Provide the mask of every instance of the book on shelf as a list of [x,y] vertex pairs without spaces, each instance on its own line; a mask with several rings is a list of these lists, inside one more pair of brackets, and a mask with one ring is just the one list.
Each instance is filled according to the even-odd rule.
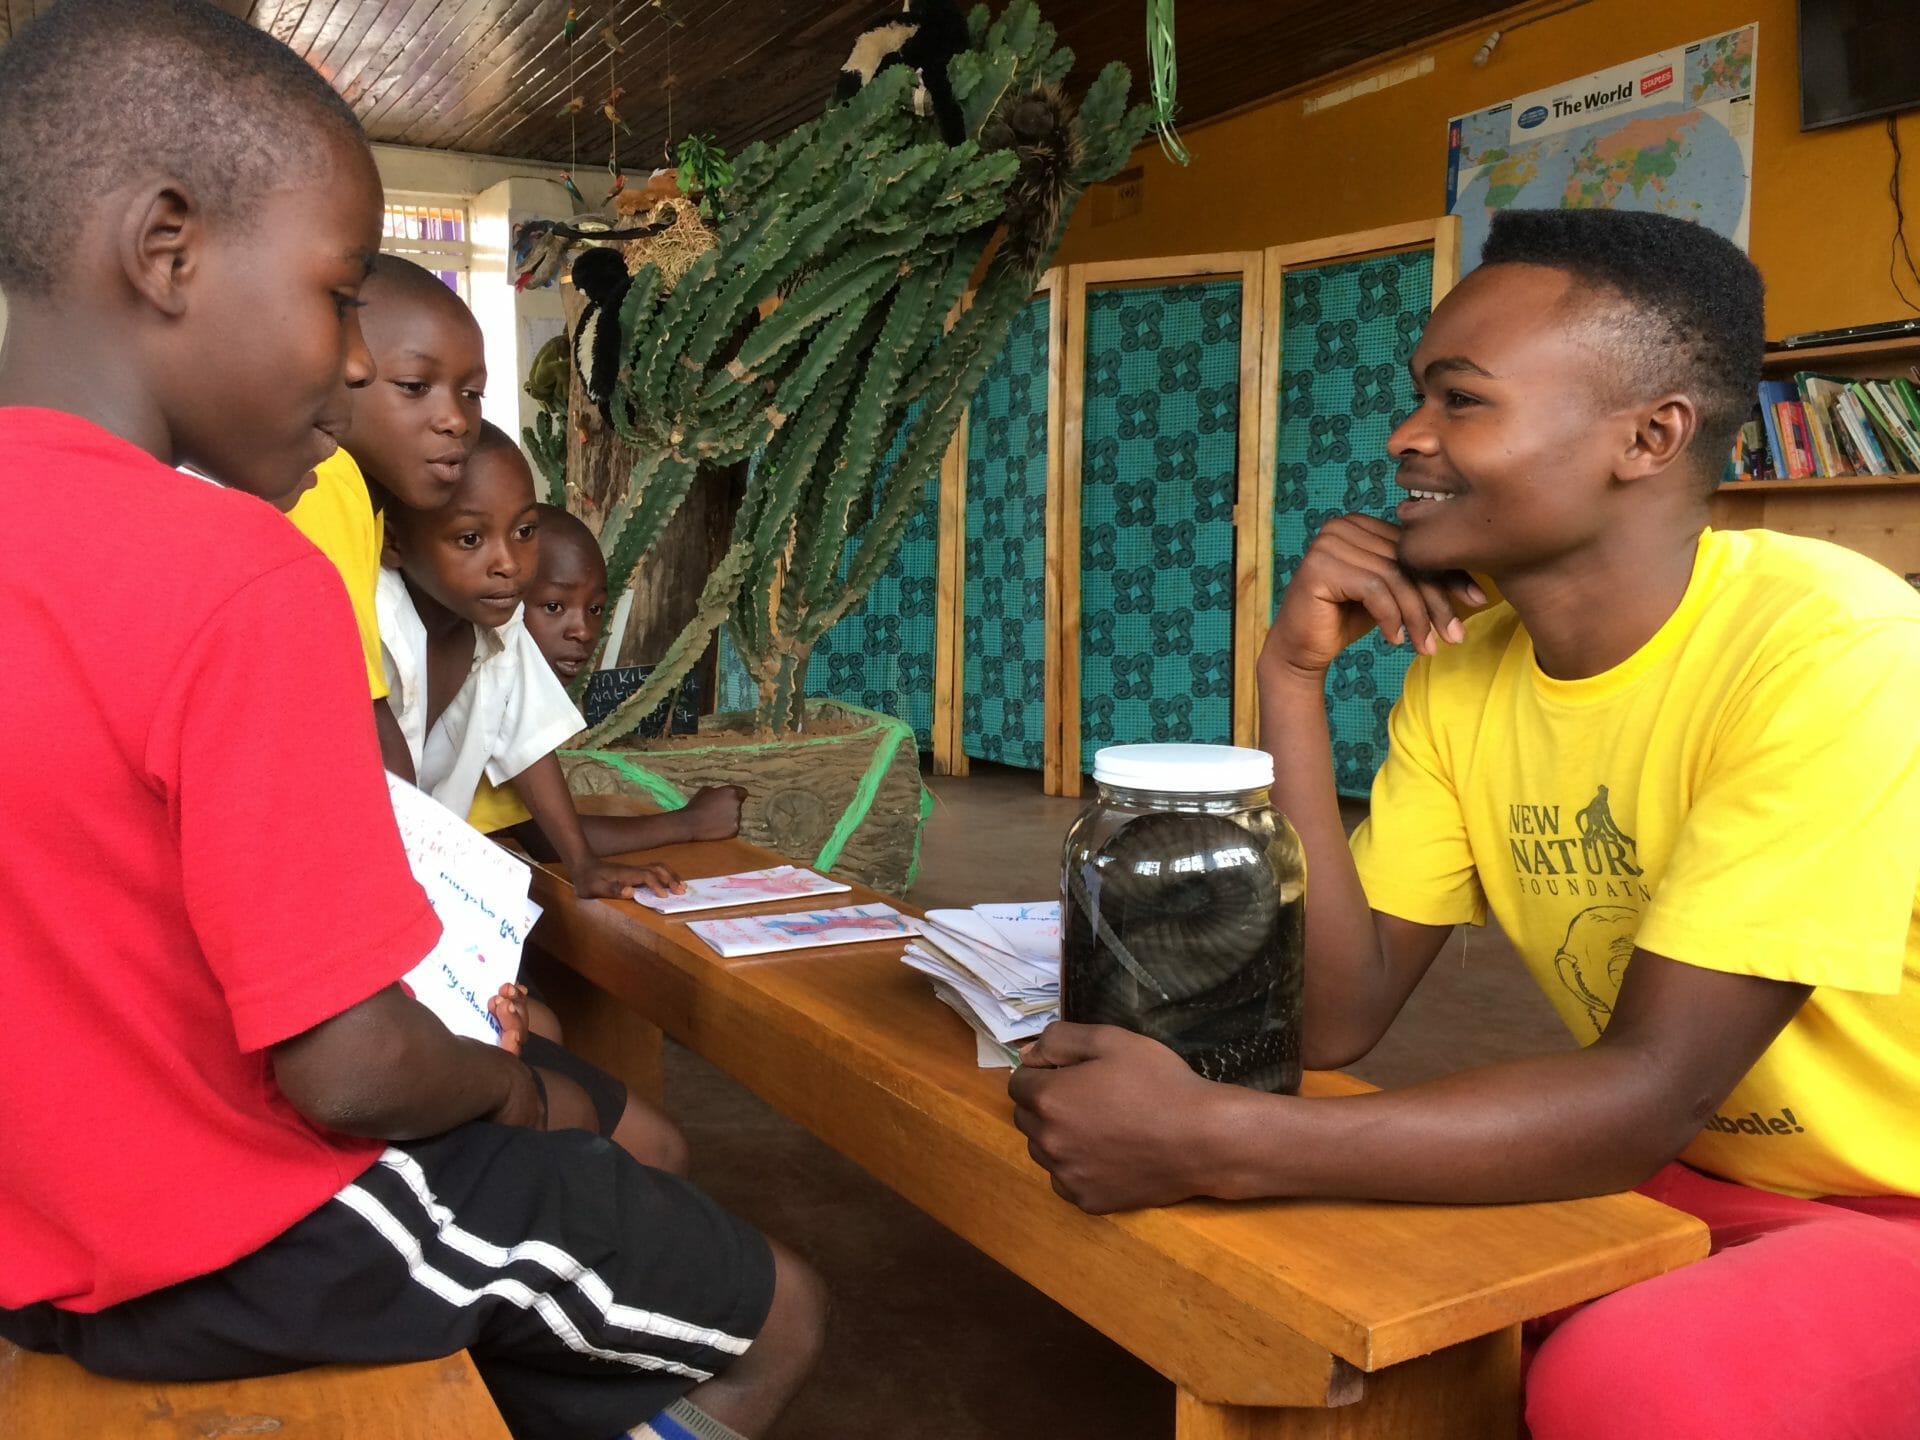
[[1906,377],[1858,378],[1803,371],[1788,379],[1767,379],[1760,383],[1753,419],[1743,426],[1727,463],[1726,478],[1733,481],[1784,479],[1920,476],[1920,390]]

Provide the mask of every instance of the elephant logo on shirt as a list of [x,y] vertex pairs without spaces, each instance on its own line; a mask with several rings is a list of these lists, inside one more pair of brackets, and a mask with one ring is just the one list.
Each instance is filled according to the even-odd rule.
[[1613,904],[1586,908],[1572,918],[1565,938],[1553,957],[1554,971],[1560,982],[1585,1008],[1597,1034],[1603,1033],[1612,1014],[1613,1002],[1633,951],[1640,917],[1637,909]]

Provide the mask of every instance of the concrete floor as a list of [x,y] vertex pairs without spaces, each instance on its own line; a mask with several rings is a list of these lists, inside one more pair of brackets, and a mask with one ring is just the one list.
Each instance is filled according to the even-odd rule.
[[[830,1285],[835,1305],[826,1355],[814,1379],[774,1432],[775,1440],[998,1440],[1021,1435],[1077,1440],[1164,1440],[1172,1434],[1172,1388],[1132,1357],[950,1234],[689,1052],[668,1045],[666,1100],[693,1145],[693,1177],[725,1205],[808,1257]],[[1380,1086],[1404,1085],[1469,1066],[1572,1043],[1497,931],[1472,931],[1451,940],[1386,1040],[1353,1072]],[[971,777],[930,779],[937,803],[923,840],[921,877],[910,898],[923,909],[1057,895],[1060,839],[1082,802],[1042,796],[1037,774],[977,763]]]

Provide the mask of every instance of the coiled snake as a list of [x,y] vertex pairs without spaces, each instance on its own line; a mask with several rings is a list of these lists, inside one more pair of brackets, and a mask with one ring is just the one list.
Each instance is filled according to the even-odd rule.
[[1062,1005],[1067,1020],[1121,1025],[1169,1045],[1203,1076],[1269,1090],[1291,1090],[1298,1086],[1300,994],[1304,909],[1300,885],[1279,883],[1270,855],[1272,837],[1221,815],[1174,811],[1142,815],[1124,823],[1098,847],[1082,851],[1070,834],[1065,875]]

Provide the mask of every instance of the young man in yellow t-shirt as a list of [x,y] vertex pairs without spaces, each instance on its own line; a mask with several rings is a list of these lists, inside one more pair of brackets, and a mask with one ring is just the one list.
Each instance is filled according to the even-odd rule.
[[[1018,1122],[1064,1196],[1097,1211],[1210,1196],[1315,1195],[1460,1202],[1556,1199],[1637,1187],[1710,1223],[1713,1258],[1598,1301],[1538,1333],[1526,1400],[1533,1437],[1908,1436],[1920,1404],[1920,1029],[1920,598],[1896,576],[1836,546],[1765,533],[1709,531],[1707,501],[1759,380],[1761,281],[1742,253],[1701,227],[1651,214],[1553,210],[1498,215],[1483,263],[1436,311],[1410,363],[1420,403],[1388,440],[1407,493],[1395,525],[1361,515],[1331,521],[1315,540],[1281,602],[1259,666],[1263,742],[1276,759],[1275,795],[1309,853],[1304,1061],[1321,1068],[1352,1063],[1376,1044],[1456,924],[1497,919],[1583,1047],[1360,1098],[1304,1100],[1207,1083],[1157,1042],[1106,1027],[1054,1026],[1034,1044],[1012,1083]],[[1374,627],[1417,648],[1366,824],[1347,842],[1337,807],[1324,708],[1325,672],[1340,651]],[[1463,621],[1485,598],[1468,574],[1490,576],[1505,600]]]

